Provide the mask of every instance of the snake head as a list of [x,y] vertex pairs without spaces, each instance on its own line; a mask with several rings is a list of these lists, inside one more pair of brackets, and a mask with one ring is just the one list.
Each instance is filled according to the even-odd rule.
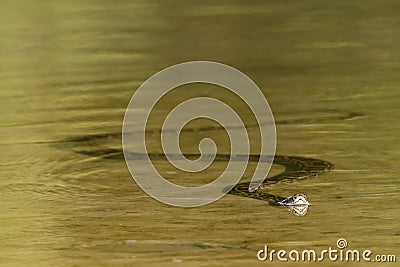
[[308,201],[307,202],[307,197],[303,194],[296,194],[293,196],[291,196],[280,202],[278,203],[280,204],[287,207],[290,206],[306,206],[310,205]]
[[307,212],[309,205],[310,205],[308,201],[307,202],[307,197],[303,194],[296,194],[293,196],[291,196],[280,202],[278,203],[283,206],[284,206],[293,214],[297,216],[304,216]]

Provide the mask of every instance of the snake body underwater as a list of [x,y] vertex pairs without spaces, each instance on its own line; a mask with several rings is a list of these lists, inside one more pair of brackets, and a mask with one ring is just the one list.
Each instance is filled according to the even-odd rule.
[[[278,205],[286,198],[281,196],[271,194],[262,189],[274,184],[281,183],[289,183],[319,176],[325,172],[334,168],[332,163],[322,160],[313,158],[292,156],[275,155],[273,163],[283,166],[286,169],[282,172],[266,179],[264,181],[257,190],[253,192],[249,192],[249,182],[238,183],[235,187],[227,193],[235,195],[265,201],[271,205]],[[57,143],[58,147],[68,148],[73,151],[78,153],[109,160],[124,160],[124,155],[122,149],[111,148],[100,145],[110,140],[121,139],[121,133],[111,133],[109,134],[104,134],[90,135],[79,137],[66,139]],[[152,161],[157,160],[167,160],[166,155],[161,153],[150,153],[146,155],[138,153],[131,153],[129,157],[134,160],[139,160],[148,156]],[[214,161],[220,161],[239,160],[244,157],[238,155],[216,154]],[[248,162],[258,162],[260,159],[260,155],[250,154]],[[184,154],[189,159],[197,159],[201,154]]]

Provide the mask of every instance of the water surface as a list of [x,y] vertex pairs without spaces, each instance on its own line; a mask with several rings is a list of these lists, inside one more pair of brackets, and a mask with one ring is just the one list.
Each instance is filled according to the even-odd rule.
[[[323,249],[335,245],[338,238],[345,237],[352,249],[369,249],[378,254],[395,254],[399,260],[400,231],[398,207],[400,186],[398,165],[400,146],[399,110],[400,85],[399,81],[400,21],[398,14],[399,4],[395,1],[353,1],[334,3],[309,0],[298,2],[255,1],[250,4],[245,1],[222,2],[204,1],[124,1],[116,3],[100,1],[71,1],[63,4],[50,1],[3,1],[0,5],[1,67],[0,78],[0,156],[1,174],[0,185],[1,227],[0,264],[6,266],[112,266],[212,266],[293,265],[293,263],[258,262],[256,252],[266,244],[275,249]],[[305,217],[295,217],[282,208],[274,208],[261,201],[228,195],[215,203],[195,209],[174,208],[160,203],[146,195],[133,181],[123,160],[109,160],[76,153],[79,148],[54,146],[54,142],[80,136],[121,132],[123,116],[130,98],[138,86],[153,73],[171,65],[190,60],[213,60],[236,67],[251,77],[267,97],[277,121],[277,154],[320,158],[336,164],[335,170],[315,179],[274,187],[273,192],[286,196],[298,192],[306,193],[313,205]],[[214,87],[193,85],[178,91],[162,102],[149,125],[155,130],[170,107],[179,100],[201,95],[220,98],[234,104],[238,101]],[[169,175],[175,182],[190,183],[207,182],[223,168],[222,164],[196,178]],[[188,133],[181,137],[185,148],[195,150],[199,136]],[[121,147],[117,138],[98,144],[107,147]],[[327,266],[339,266],[345,263],[324,261]],[[248,111],[237,106],[243,117],[248,118]],[[222,138],[221,132],[210,131],[211,136]],[[390,263],[372,264],[390,267]],[[274,172],[280,172],[279,166],[274,166]],[[160,169],[170,167],[160,163]]]

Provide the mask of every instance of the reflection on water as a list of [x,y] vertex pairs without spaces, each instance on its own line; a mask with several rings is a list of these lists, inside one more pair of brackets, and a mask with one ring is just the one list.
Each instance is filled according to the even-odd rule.
[[[135,265],[236,266],[257,264],[256,252],[267,243],[277,249],[316,249],[334,245],[339,236],[347,239],[350,248],[371,250],[376,253],[399,255],[400,233],[398,229],[399,214],[395,206],[399,199],[400,184],[398,168],[399,152],[398,100],[400,96],[399,69],[399,3],[392,1],[354,1],[331,3],[307,0],[300,2],[257,1],[251,4],[244,1],[216,4],[211,1],[195,1],[188,3],[173,1],[124,1],[117,4],[87,1],[72,1],[62,4],[50,1],[1,1],[0,6],[0,57],[0,107],[1,221],[0,263],[6,265]],[[251,77],[264,92],[278,121],[287,121],[278,125],[278,154],[319,158],[335,163],[335,170],[318,178],[288,185],[278,185],[273,188],[275,193],[286,196],[299,192],[305,193],[312,204],[305,217],[294,217],[282,209],[268,206],[264,202],[229,195],[210,205],[194,209],[181,209],[164,205],[150,198],[133,182],[123,161],[111,161],[79,154],[67,149],[58,149],[51,145],[55,141],[84,135],[120,132],[124,111],[135,88],[156,71],[179,62],[198,59],[219,61],[236,67]],[[230,98],[213,88],[192,88],[175,94],[181,98],[200,95]],[[167,113],[167,102],[159,108],[159,114]],[[187,134],[185,146],[193,146],[191,137]],[[156,128],[158,113],[149,126]]]

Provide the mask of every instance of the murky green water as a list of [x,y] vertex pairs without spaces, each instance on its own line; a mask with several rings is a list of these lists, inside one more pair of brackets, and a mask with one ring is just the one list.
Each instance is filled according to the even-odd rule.
[[[395,1],[352,1],[333,3],[318,1],[255,1],[251,4],[244,1],[221,2],[205,1],[127,1],[115,3],[103,1],[72,1],[63,3],[52,1],[2,1],[0,5],[0,107],[1,113],[0,128],[0,207],[0,265],[7,266],[231,266],[253,265],[294,266],[293,262],[259,262],[255,254],[266,244],[273,249],[324,249],[330,246],[335,247],[337,238],[345,237],[351,249],[370,249],[376,254],[395,254],[400,261],[400,237],[398,208],[400,185],[398,164],[400,157],[399,127],[400,71],[400,30],[399,3]],[[284,195],[300,192],[306,193],[313,204],[305,217],[295,217],[282,208],[274,208],[260,201],[229,195],[210,205],[192,209],[176,208],[159,203],[141,191],[131,177],[123,161],[96,158],[53,146],[54,142],[77,136],[120,132],[125,109],[135,89],[152,74],[168,66],[190,60],[212,60],[231,65],[245,72],[263,89],[278,122],[278,153],[284,155],[303,156],[323,159],[335,163],[336,169],[316,179],[274,187],[274,192]],[[192,95],[225,96],[217,90],[193,86],[189,89],[177,92],[176,97],[188,98]],[[323,264],[333,267],[346,264],[326,260]],[[118,146],[118,140],[108,140],[105,146]],[[369,263],[378,266],[394,266],[394,263]],[[194,137],[187,136],[183,141],[188,146]],[[159,107],[161,115],[169,105]],[[156,127],[158,117],[156,113],[152,126]],[[349,119],[347,114],[359,114]],[[213,176],[211,171],[202,177]]]

